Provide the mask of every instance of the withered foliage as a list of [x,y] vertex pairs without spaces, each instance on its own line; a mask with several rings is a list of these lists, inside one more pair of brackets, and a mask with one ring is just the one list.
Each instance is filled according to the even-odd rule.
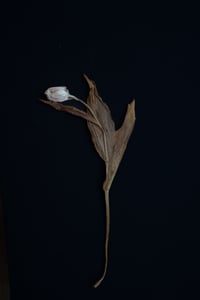
[[108,262],[108,247],[110,227],[109,191],[114,178],[125,151],[127,145],[135,124],[135,101],[133,100],[128,106],[122,126],[117,130],[115,129],[115,125],[109,108],[106,103],[102,100],[98,93],[95,82],[91,80],[85,75],[84,76],[89,86],[89,95],[86,102],[77,98],[76,101],[80,102],[85,106],[86,110],[79,109],[70,104],[64,105],[64,104],[41,99],[41,101],[51,106],[57,110],[66,112],[85,119],[87,123],[95,149],[105,163],[106,169],[106,177],[103,184],[103,188],[105,195],[106,221],[105,248],[105,260],[103,273],[100,279],[95,283],[94,288],[100,285],[106,275]]

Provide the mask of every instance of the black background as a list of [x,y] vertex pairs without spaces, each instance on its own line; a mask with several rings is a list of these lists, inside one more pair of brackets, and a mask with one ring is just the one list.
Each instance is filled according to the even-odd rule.
[[[200,268],[199,223],[199,149],[198,145],[200,41],[198,18],[194,8],[190,11],[164,7],[146,7],[126,6],[120,2],[111,7],[98,3],[56,3],[44,6],[28,2],[25,6],[12,6],[7,9],[3,25],[1,67],[2,78],[1,103],[1,188],[4,202],[11,294],[11,299],[79,299],[93,297],[115,297],[120,294],[125,298],[148,299],[180,299],[185,295],[192,299],[199,299]],[[54,110],[38,101],[47,87],[66,84],[71,93],[83,99],[87,98],[88,88],[82,76],[83,72],[96,82],[100,95],[110,108],[117,128],[121,125],[128,103],[136,98],[136,125],[111,190],[111,230],[109,268],[105,281],[96,291],[91,287],[101,274],[103,265],[104,225],[105,221],[102,185],[104,178],[104,164],[95,152],[85,120]]]

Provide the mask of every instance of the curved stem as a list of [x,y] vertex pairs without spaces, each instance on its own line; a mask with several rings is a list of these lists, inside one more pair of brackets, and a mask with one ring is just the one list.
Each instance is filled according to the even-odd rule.
[[[101,283],[104,279],[106,275],[107,271],[108,263],[108,248],[109,244],[110,226],[110,211],[109,194],[109,189],[104,189],[105,198],[105,202],[106,218],[106,225],[105,242],[105,257],[104,270],[102,275],[100,279],[94,284],[94,288],[97,288]],[[108,176],[108,168],[109,170],[108,160],[106,163],[106,179]],[[108,154],[107,151],[106,153]]]
[[[104,189],[105,199],[106,220],[106,224],[105,243],[105,257],[104,270],[102,275],[100,279],[94,284],[94,288],[97,288],[101,283],[105,277],[107,272],[108,260],[108,248],[109,244],[110,226],[110,214],[109,195],[109,189]],[[82,100],[74,96],[70,95],[71,99],[73,99],[82,104],[88,109],[96,121],[98,125],[102,131],[104,144],[105,152],[106,175],[106,178],[108,178],[109,160],[108,148],[107,147],[106,134],[95,113],[91,107],[86,103]]]
[[102,275],[100,279],[94,284],[94,288],[97,288],[101,283],[104,279],[106,275],[107,271],[108,261],[108,247],[109,243],[110,227],[110,214],[109,197],[109,190],[105,190],[105,199],[106,217],[106,228],[105,245],[105,257],[104,270]]
[[90,112],[94,118],[98,125],[102,131],[104,144],[105,152],[105,161],[107,164],[108,160],[108,153],[106,141],[106,136],[105,132],[96,115],[92,108],[85,102],[82,100],[72,95],[70,95],[70,98],[84,105]]
[[87,103],[80,99],[72,95],[70,95],[70,98],[77,101],[78,102],[79,102],[85,106],[90,112],[98,124],[99,127],[103,130],[102,126],[101,125],[98,120],[98,118],[97,118],[95,113],[92,109]]

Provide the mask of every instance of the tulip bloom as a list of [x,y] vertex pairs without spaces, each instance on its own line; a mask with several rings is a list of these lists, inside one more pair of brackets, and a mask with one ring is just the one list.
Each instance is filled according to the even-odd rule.
[[70,98],[69,89],[68,91],[67,87],[63,86],[60,86],[56,87],[51,87],[46,90],[45,93],[49,101],[50,100],[54,102],[63,102],[69,100]]

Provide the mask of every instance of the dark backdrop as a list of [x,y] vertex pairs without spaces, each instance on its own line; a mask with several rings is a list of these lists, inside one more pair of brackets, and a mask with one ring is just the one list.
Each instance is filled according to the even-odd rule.
[[[3,195],[11,295],[11,299],[82,299],[91,296],[114,297],[120,294],[126,299],[128,294],[135,299],[182,299],[184,294],[191,299],[199,298],[200,269],[199,222],[199,127],[199,61],[200,41],[197,17],[194,10],[190,15],[187,7],[184,13],[161,7],[154,8],[146,7],[140,8],[119,4],[110,8],[102,4],[57,3],[40,6],[28,2],[25,7],[12,6],[8,8],[2,35],[2,53],[1,148],[1,189]],[[99,92],[110,108],[117,127],[121,124],[128,104],[134,96],[136,100],[136,125],[111,190],[111,227],[109,267],[106,279],[96,291],[91,287],[101,274],[104,260],[103,253],[105,216],[102,183],[104,179],[104,165],[93,147],[85,121],[55,110],[37,101],[47,87],[59,85],[67,85],[71,93],[83,99],[87,98],[88,88],[82,76],[83,72],[96,81]]]

